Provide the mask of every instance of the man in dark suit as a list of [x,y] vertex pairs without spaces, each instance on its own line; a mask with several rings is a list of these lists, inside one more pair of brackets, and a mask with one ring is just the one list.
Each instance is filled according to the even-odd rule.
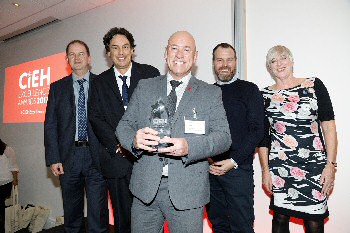
[[[117,135],[123,147],[132,152],[137,160],[134,164],[130,185],[130,189],[135,197],[132,206],[132,232],[159,233],[166,218],[169,223],[170,233],[198,233],[203,232],[203,208],[209,201],[209,165],[207,157],[222,153],[228,149],[231,143],[229,129],[224,108],[222,103],[221,92],[219,88],[199,80],[191,75],[191,70],[195,63],[197,56],[195,41],[190,32],[180,31],[175,33],[169,38],[165,56],[169,70],[168,74],[154,78],[140,81],[134,93],[126,111],[117,128]],[[162,123],[169,120],[171,128],[171,137],[160,138],[159,133],[154,129],[150,128],[152,108],[157,106],[162,110],[160,98],[167,103],[166,107],[169,113],[169,119],[162,119]],[[154,148],[162,143],[170,145],[161,149]]]
[[159,75],[159,70],[150,65],[135,63],[132,59],[135,48],[134,38],[130,32],[123,28],[116,27],[109,30],[103,39],[107,55],[113,62],[113,66],[99,75],[94,81],[90,97],[89,112],[89,119],[93,129],[98,139],[103,146],[100,157],[102,173],[107,180],[108,187],[114,212],[114,220],[116,233],[130,233],[130,225],[132,196],[129,190],[129,185],[132,167],[132,158],[128,156],[128,152],[121,147],[119,141],[115,135],[115,130],[126,108],[129,100],[140,79],[154,77]]
[[253,156],[255,152],[255,148],[263,137],[264,119],[264,109],[262,96],[257,86],[250,82],[239,79],[236,75],[236,53],[234,48],[230,45],[226,43],[220,43],[213,50],[213,62],[214,70],[218,80],[216,84],[221,88],[223,101],[226,112],[231,134],[232,144],[229,151],[212,158],[210,169],[210,202],[208,210],[208,215],[215,233],[253,233],[254,215],[254,203],[253,160]]
[[88,46],[83,41],[75,40],[69,43],[66,48],[66,59],[72,69],[72,74],[57,81],[51,84],[46,111],[46,116],[44,126],[44,133],[46,165],[50,167],[53,174],[59,177],[62,190],[64,214],[64,228],[66,233],[83,232],[84,202],[84,189],[85,189],[87,200],[87,213],[88,227],[87,232],[93,232],[97,233],[108,232],[108,213],[107,190],[106,183],[100,171],[99,153],[100,145],[87,120],[87,104],[92,81],[96,76],[89,71],[91,58]]

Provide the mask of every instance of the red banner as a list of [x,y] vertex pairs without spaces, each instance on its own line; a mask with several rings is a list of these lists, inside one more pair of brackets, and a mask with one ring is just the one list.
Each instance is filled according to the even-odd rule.
[[70,67],[67,63],[65,57],[65,53],[61,53],[10,67],[5,69],[5,80],[4,103],[4,114],[3,123],[10,123],[35,122],[43,122],[45,118],[46,105],[48,97],[50,85],[53,82],[71,73]]

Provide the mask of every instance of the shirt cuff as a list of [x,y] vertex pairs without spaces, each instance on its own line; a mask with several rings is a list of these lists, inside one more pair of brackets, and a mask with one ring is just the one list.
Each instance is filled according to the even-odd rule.
[[234,167],[232,168],[237,169],[238,168],[238,164],[237,163],[234,159],[230,158],[230,160],[234,165]]
[[134,156],[138,159],[140,158],[143,151],[144,150],[138,149],[137,150],[134,146],[133,142],[132,141],[131,147],[131,151]]

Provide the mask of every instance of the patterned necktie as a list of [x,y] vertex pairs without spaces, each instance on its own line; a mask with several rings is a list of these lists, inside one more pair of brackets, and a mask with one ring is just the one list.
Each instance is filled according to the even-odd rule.
[[117,76],[123,81],[122,90],[122,97],[124,106],[127,106],[128,104],[128,87],[126,82],[127,76],[125,76],[119,75],[121,76]]
[[86,141],[87,139],[87,120],[85,104],[85,96],[83,83],[88,80],[84,79],[81,79],[83,80],[77,80],[78,84],[80,85],[78,101],[78,108],[77,106],[78,112],[78,140],[81,141]]
[[177,98],[177,97],[175,89],[182,83],[181,81],[171,80],[170,83],[172,87],[172,88],[167,98],[167,106],[169,117],[170,119],[174,114],[176,110]]

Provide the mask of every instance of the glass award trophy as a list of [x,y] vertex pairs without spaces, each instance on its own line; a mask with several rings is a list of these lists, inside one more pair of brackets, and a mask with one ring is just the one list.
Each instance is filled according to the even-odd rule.
[[[170,123],[167,110],[164,102],[160,96],[154,105],[152,105],[152,110],[150,118],[150,127],[155,130],[159,132],[158,136],[162,139],[165,135],[166,136],[170,137]],[[164,143],[159,145],[157,146],[154,147],[158,149],[161,148],[165,148],[171,145],[167,144],[169,143]]]

